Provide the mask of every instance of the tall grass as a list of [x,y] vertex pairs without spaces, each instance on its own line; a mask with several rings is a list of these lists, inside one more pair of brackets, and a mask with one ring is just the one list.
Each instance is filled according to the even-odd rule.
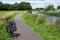
[[0,40],[13,40],[13,38],[11,38],[9,34],[8,34],[6,30],[6,26],[2,26],[0,29]]
[[51,25],[53,24],[46,25],[45,22],[46,24],[45,17],[41,16],[42,17],[34,15],[27,13],[24,14],[22,14],[22,17],[25,22],[32,27],[33,30],[34,28],[35,32],[36,32],[45,40],[60,40],[60,30],[59,32],[60,28],[60,25]]
[[[2,20],[3,24],[1,25],[0,26],[0,40],[13,40],[12,36],[11,38],[10,36],[9,32],[8,34],[6,28],[7,21],[6,20]],[[8,17],[12,17],[9,19],[9,22],[12,22],[13,21],[16,14],[12,15]]]
[[41,12],[43,14],[45,14],[53,16],[60,16],[60,10],[54,10],[50,11],[38,11]]

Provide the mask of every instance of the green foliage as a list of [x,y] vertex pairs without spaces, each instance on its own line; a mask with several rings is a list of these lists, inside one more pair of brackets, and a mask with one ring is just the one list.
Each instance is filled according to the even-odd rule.
[[42,10],[44,11],[37,11],[43,14],[54,16],[60,16],[60,10],[54,10],[46,11]]
[[25,2],[21,2],[19,5],[19,9],[22,10],[31,10],[32,8],[30,4],[30,3]]
[[35,9],[39,11],[40,10],[44,10],[44,8],[37,8]]
[[[3,24],[4,25],[0,25],[0,40],[13,40],[13,38],[9,36],[11,35],[7,32],[6,27],[6,23],[7,25],[6,19]],[[9,19],[9,22],[12,22],[13,21],[16,14],[12,15],[8,17],[12,17]]]
[[60,5],[56,8],[59,9],[60,9]]
[[48,5],[45,9],[45,11],[52,10],[54,10],[54,5]]
[[[38,25],[36,22],[36,21],[37,17],[38,17],[39,20],[37,20],[38,21],[42,20],[43,21],[45,21],[45,17],[40,17],[42,18],[39,17],[35,15],[32,16],[32,14],[29,14],[25,13],[27,14],[22,14],[22,17],[25,22],[32,27],[35,31],[36,32],[41,36],[42,36],[44,40],[60,40],[60,25],[55,25],[57,24],[53,25],[46,25],[44,24],[45,22],[40,23],[40,21]],[[35,21],[31,21],[34,20],[35,20]],[[43,20],[42,19],[43,18]]]
[[58,10],[54,11],[48,11],[43,14],[45,14],[55,16],[60,16],[60,11],[56,11]]
[[31,4],[26,2],[17,3],[13,4],[3,4],[1,1],[0,3],[0,10],[5,10],[3,11],[10,10],[32,10]]
[[45,17],[44,16],[40,16],[36,18],[38,19],[35,21],[39,24],[43,24],[45,21]]
[[9,34],[8,34],[6,30],[6,26],[2,26],[2,28],[0,28],[0,40],[13,40],[13,38],[11,38]]
[[28,12],[32,14],[32,10],[28,10]]
[[12,22],[14,19],[16,14],[9,16],[10,19],[7,21]]

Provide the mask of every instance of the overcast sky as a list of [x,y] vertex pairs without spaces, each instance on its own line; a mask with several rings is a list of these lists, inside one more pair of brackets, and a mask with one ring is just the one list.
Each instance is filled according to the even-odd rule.
[[0,0],[1,2],[5,3],[14,4],[16,1],[17,3],[24,2],[29,2],[32,6],[33,9],[38,7],[38,8],[42,7],[40,8],[45,7],[50,4],[53,4],[55,8],[59,5],[60,5],[60,0]]

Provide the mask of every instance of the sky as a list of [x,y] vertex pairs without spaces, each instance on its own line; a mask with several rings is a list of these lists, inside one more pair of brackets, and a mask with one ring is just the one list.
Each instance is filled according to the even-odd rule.
[[59,4],[60,6],[60,0],[0,0],[0,2],[6,3],[13,4],[16,2],[18,3],[23,2],[29,2],[31,5],[33,9],[38,8],[44,8],[50,4],[54,5],[54,6],[56,9]]

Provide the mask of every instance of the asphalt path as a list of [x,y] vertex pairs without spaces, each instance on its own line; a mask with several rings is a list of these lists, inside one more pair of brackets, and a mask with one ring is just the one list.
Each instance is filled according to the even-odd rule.
[[36,34],[38,33],[34,32],[34,30],[30,27],[22,20],[21,15],[22,14],[17,14],[14,20],[16,24],[17,29],[18,30],[14,33],[18,35],[15,36],[18,37],[13,40],[42,40],[42,38],[38,35]]

